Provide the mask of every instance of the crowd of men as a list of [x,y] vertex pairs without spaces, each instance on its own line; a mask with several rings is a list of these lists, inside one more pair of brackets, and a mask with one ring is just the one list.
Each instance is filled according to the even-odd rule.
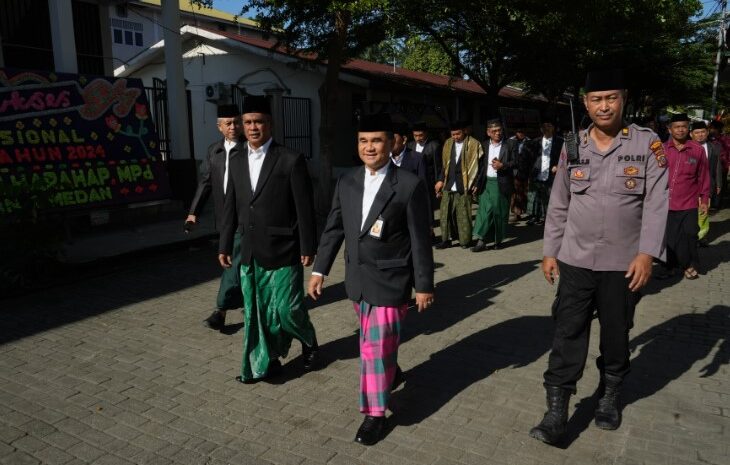
[[[697,245],[706,235],[711,208],[717,209],[726,184],[730,142],[703,122],[690,123],[686,114],[673,115],[668,125],[669,138],[663,143],[653,130],[623,120],[626,87],[619,71],[590,73],[586,79],[584,104],[593,124],[566,140],[559,136],[554,120],[545,117],[540,125],[541,138],[528,139],[523,128],[507,139],[501,119],[489,119],[483,141],[473,137],[467,121],[454,121],[444,143],[431,139],[424,123],[408,126],[386,114],[364,115],[359,122],[356,147],[362,164],[339,177],[323,233],[317,235],[312,186],[304,157],[273,140],[271,109],[265,97],[247,96],[242,112],[232,104],[219,107],[218,128],[224,138],[210,146],[186,225],[195,224],[207,197],[212,194],[220,240],[218,260],[224,269],[215,311],[204,321],[213,330],[225,327],[225,310],[244,308],[243,360],[237,380],[248,385],[277,375],[294,339],[301,343],[303,370],[316,369],[319,355],[316,333],[308,315],[304,292],[315,301],[325,292],[325,280],[344,242],[345,290],[360,324],[360,410],[365,416],[354,440],[364,445],[375,444],[383,437],[390,393],[405,379],[396,359],[405,317],[414,289],[417,311],[427,310],[435,300],[433,249],[449,248],[454,241],[475,253],[503,247],[510,219],[544,227],[542,272],[551,285],[561,276],[552,310],[557,325],[544,382],[548,411],[529,435],[555,445],[566,435],[569,395],[574,394],[585,365],[591,321],[596,313],[601,326],[600,358],[601,394],[595,416],[597,427],[614,430],[621,424],[620,389],[629,368],[628,336],[639,291],[651,277],[654,261],[662,263],[664,277],[679,269],[689,281],[699,277]],[[304,289],[304,266],[313,269]],[[477,203],[474,221],[472,203]]]

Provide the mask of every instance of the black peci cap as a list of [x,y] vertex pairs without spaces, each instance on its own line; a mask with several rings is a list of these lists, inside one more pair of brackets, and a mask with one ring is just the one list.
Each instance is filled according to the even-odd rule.
[[241,113],[236,105],[230,104],[223,105],[219,105],[217,109],[217,118],[227,118],[240,117],[242,113]]
[[689,122],[690,120],[687,114],[685,113],[680,113],[676,114],[673,114],[670,118],[669,122],[670,124],[676,122]]
[[612,90],[622,90],[626,88],[623,69],[597,69],[587,73],[584,89],[586,93],[590,92]]
[[271,110],[269,101],[268,97],[264,96],[254,95],[249,95],[244,98],[244,101],[242,114],[251,113],[259,113],[271,115]]
[[378,113],[380,114],[361,115],[358,127],[358,132],[392,132],[394,130],[390,115],[386,113]]

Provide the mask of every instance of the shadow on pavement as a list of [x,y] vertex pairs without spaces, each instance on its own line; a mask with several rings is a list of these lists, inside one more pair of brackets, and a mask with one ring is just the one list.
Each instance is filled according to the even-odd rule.
[[[646,331],[631,340],[630,349],[635,354],[631,362],[632,373],[627,377],[622,392],[622,405],[629,405],[652,396],[690,370],[695,363],[708,357],[714,347],[719,344],[715,354],[710,362],[699,369],[700,377],[710,377],[715,375],[723,365],[727,365],[730,360],[730,307],[722,305],[711,307],[706,313],[692,313],[677,316]],[[575,412],[569,421],[569,436],[566,447],[576,439],[591,423],[598,399],[598,391],[591,396],[584,398],[577,404]]]
[[[490,305],[490,299],[499,293],[497,288],[520,278],[535,269],[539,261],[535,260],[514,264],[501,264],[449,279],[436,284],[436,304],[428,310],[420,314],[411,306],[401,337],[401,345],[420,334],[431,334],[445,330]],[[321,363],[324,367],[337,360],[351,359],[359,356],[358,334],[354,333],[348,336],[320,345]],[[344,284],[340,283],[327,289],[322,298],[317,301],[317,306],[343,299],[343,303],[352,313],[351,304],[344,294]],[[325,301],[325,296],[337,294],[342,291],[341,299],[333,297]]]
[[[723,263],[730,261],[730,241],[723,241],[718,243],[711,243],[708,247],[699,249],[699,265],[698,270],[701,275],[700,280],[710,272],[715,269]],[[664,289],[675,285],[684,279],[683,274],[681,270],[674,270],[674,275],[665,279],[660,279],[656,278],[657,274],[662,270],[661,265],[655,264],[653,272],[654,277],[650,281],[645,288],[641,291],[642,295],[647,295],[659,293]]]
[[[106,261],[74,282],[21,297],[14,298],[0,302],[0,345],[60,326],[68,324],[112,310],[176,292],[220,277],[222,270],[216,259],[217,245],[209,242],[201,247],[155,253],[145,256],[137,255]],[[211,294],[209,305],[200,309],[200,322],[208,315],[215,305],[215,295]]]
[[401,344],[420,334],[431,334],[445,330],[474,314],[488,307],[491,303],[491,299],[499,293],[497,288],[508,284],[535,270],[540,262],[535,260],[512,264],[500,264],[455,277],[436,284],[436,296],[434,306],[419,315],[415,308],[410,308],[409,313],[401,339]]
[[470,335],[456,343],[433,355],[427,361],[407,371],[405,387],[393,394],[392,408],[395,413],[392,420],[399,425],[411,425],[419,423],[437,412],[454,397],[473,384],[486,378],[496,371],[511,368],[519,368],[534,362],[549,350],[551,346],[553,325],[550,316],[523,316],[501,322]]

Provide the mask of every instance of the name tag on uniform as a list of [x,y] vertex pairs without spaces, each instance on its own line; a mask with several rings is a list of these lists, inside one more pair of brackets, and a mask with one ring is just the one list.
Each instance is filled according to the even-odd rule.
[[369,232],[370,236],[376,239],[381,239],[382,237],[384,225],[384,220],[381,215],[373,224]]

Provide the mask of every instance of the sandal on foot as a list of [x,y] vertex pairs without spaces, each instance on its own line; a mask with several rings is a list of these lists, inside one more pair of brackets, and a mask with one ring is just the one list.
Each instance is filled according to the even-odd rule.
[[685,270],[684,273],[685,278],[689,280],[693,280],[698,279],[699,276],[697,271],[693,268],[692,268]]

